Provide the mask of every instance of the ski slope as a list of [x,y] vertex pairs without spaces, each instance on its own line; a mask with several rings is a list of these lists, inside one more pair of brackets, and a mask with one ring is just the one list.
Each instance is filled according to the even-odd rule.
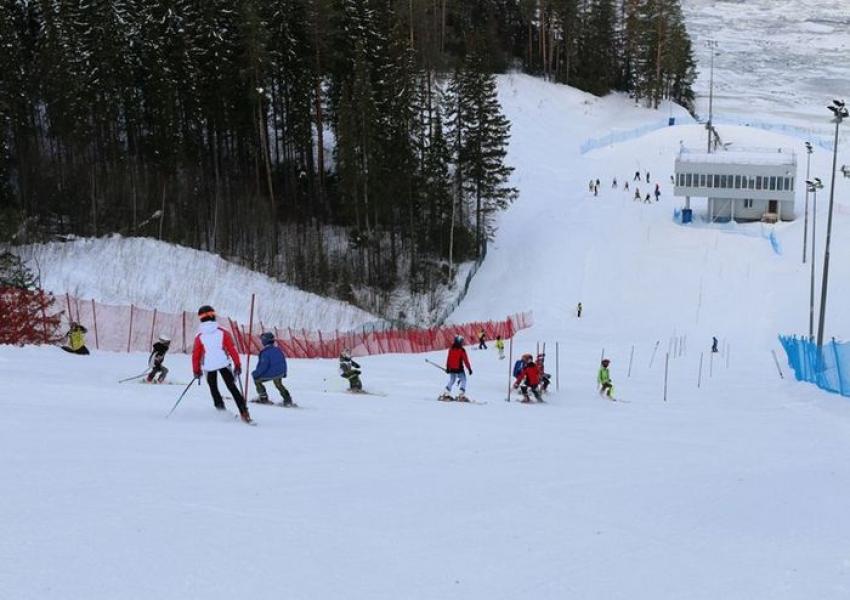
[[[581,156],[580,143],[612,129],[629,130],[659,118],[617,96],[601,99],[523,76],[501,78],[500,95],[514,128],[510,156],[521,198],[502,218],[497,238],[453,320],[462,321],[533,309],[536,325],[513,340],[514,355],[547,342],[547,365],[560,379],[545,405],[506,403],[508,362],[490,351],[469,350],[473,370],[468,393],[484,406],[436,402],[445,376],[423,360],[443,361],[443,353],[362,358],[365,388],[386,396],[348,396],[333,361],[290,361],[289,388],[302,410],[252,406],[256,429],[214,412],[206,388],[193,387],[171,418],[165,419],[182,387],[116,383],[145,367],[147,355],[98,353],[73,357],[53,348],[0,348],[0,370],[5,392],[0,399],[0,596],[18,599],[352,598],[359,599],[517,599],[845,599],[850,593],[850,526],[845,507],[850,491],[850,402],[779,378],[770,352],[777,333],[805,330],[808,268],[800,264],[801,221],[776,227],[782,253],[777,255],[757,224],[729,231],[674,225],[668,183],[675,149],[701,141],[702,129],[689,125],[665,129]],[[848,330],[846,255],[850,191],[843,181],[835,219],[829,333],[838,337]],[[615,174],[621,183],[636,170],[649,170],[664,192],[660,204],[643,205],[609,184]],[[747,145],[795,145],[800,141],[742,128],[721,130],[724,139]],[[604,401],[595,394],[595,371],[604,347],[621,402]],[[168,356],[174,382],[190,381],[188,357]],[[813,173],[825,178],[828,156],[814,155]],[[722,339],[723,355],[706,354],[712,334]],[[590,177],[602,181],[598,198],[586,192]],[[676,337],[687,347],[666,359]],[[581,321],[572,312],[579,300],[585,307]],[[670,376],[664,399],[665,361]]]

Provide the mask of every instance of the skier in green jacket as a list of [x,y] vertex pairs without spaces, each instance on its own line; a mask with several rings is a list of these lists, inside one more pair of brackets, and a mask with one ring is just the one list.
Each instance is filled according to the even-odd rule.
[[598,383],[600,387],[599,394],[607,397],[613,400],[613,386],[608,367],[610,363],[609,359],[606,358],[601,361],[601,366],[598,373]]

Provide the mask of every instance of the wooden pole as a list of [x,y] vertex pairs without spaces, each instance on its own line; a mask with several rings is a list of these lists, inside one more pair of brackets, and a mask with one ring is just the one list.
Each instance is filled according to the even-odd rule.
[[664,393],[663,398],[664,402],[667,402],[668,386],[669,359],[669,351],[665,358],[665,366],[664,389]]
[[94,298],[91,301],[92,306],[93,320],[93,325],[95,336],[96,349],[99,349],[99,340],[97,324],[96,313],[96,304]]
[[[253,323],[255,300],[255,294],[252,294],[249,321],[248,340],[246,353],[245,382],[243,389],[248,391],[250,367],[251,347],[251,340]],[[247,403],[247,396],[245,399]]]
[[634,345],[631,346],[629,364],[627,377],[629,377],[630,379],[632,369],[632,365],[634,356]]
[[128,354],[130,352],[132,335],[133,325],[133,319],[134,307],[131,303],[130,309],[129,332],[128,337],[127,350]]

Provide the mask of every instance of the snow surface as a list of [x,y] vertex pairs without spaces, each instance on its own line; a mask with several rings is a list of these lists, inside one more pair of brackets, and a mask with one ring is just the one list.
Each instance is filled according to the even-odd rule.
[[[706,40],[715,39],[719,45],[715,63],[714,116],[722,123],[724,118],[741,119],[747,122],[759,121],[768,126],[791,125],[823,135],[831,140],[830,114],[825,108],[835,98],[850,99],[850,9],[847,0],[682,0],[683,8],[699,66],[699,76],[696,82],[697,111],[703,119],[707,118],[710,74],[710,53]],[[845,132],[843,139],[850,139],[850,132]]]
[[[487,318],[532,308],[536,325],[512,341],[514,356],[546,341],[548,370],[559,372],[560,388],[541,406],[504,402],[510,360],[499,361],[493,350],[473,352],[469,394],[486,406],[435,402],[445,376],[422,360],[443,361],[443,354],[364,357],[364,385],[387,396],[347,396],[334,361],[291,361],[288,385],[303,410],[252,407],[259,426],[252,429],[215,413],[205,388],[193,388],[171,418],[165,418],[182,387],[115,383],[145,367],[147,355],[98,353],[80,358],[52,348],[0,348],[0,408],[0,596],[18,599],[352,598],[479,599],[846,599],[850,593],[850,525],[846,505],[850,490],[850,402],[778,376],[771,354],[778,333],[806,330],[809,268],[801,264],[802,220],[777,226],[685,227],[673,223],[668,181],[680,142],[698,146],[705,131],[696,125],[669,128],[580,156],[580,141],[617,128],[628,129],[658,118],[617,95],[603,100],[524,76],[502,77],[499,92],[514,130],[510,155],[522,198],[502,216],[499,235],[453,320]],[[848,329],[850,186],[841,179],[836,209],[828,334],[845,337]],[[662,202],[644,205],[610,183],[649,169],[652,183],[639,183],[644,194],[661,183]],[[800,147],[797,140],[744,128],[727,131],[734,144]],[[596,367],[602,352],[610,358],[620,404],[595,395]],[[173,380],[189,382],[188,357],[168,356]],[[828,155],[814,154],[811,173],[827,181]],[[712,334],[720,337],[723,355],[706,354]],[[821,196],[818,217],[821,251],[826,203]],[[587,193],[588,179],[601,179],[599,198]],[[772,230],[779,238],[781,255],[762,236]],[[663,400],[665,362],[670,367],[667,402]],[[572,312],[579,300],[585,305],[581,321]]]
[[14,250],[41,274],[43,288],[58,294],[69,293],[77,297],[94,298],[101,303],[138,306],[167,312],[196,311],[202,304],[211,304],[219,313],[245,323],[249,320],[251,293],[256,294],[258,314],[254,318],[270,326],[345,331],[378,321],[378,317],[349,304],[303,291],[208,253],[147,238],[127,238],[113,236],[108,238],[86,239],[18,247]]

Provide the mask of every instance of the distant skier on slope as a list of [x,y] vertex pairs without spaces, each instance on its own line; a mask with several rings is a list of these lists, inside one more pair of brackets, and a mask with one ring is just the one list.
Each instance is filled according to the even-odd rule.
[[465,397],[467,378],[465,369],[472,375],[472,370],[467,353],[464,347],[464,338],[458,335],[454,339],[453,343],[448,352],[447,357],[445,371],[450,376],[441,399],[453,399],[451,395],[453,387],[458,384],[460,392],[456,400],[465,401]]
[[618,182],[616,177],[614,177],[612,183],[612,189],[617,189],[618,185]]
[[163,383],[169,371],[164,365],[165,356],[169,349],[171,340],[166,334],[160,334],[159,338],[153,345],[151,353],[148,360],[149,371],[145,381],[148,383]]
[[654,193],[655,197],[655,201],[658,202],[661,194],[660,186],[657,182],[655,188]]
[[486,350],[488,348],[486,344],[486,340],[487,338],[485,330],[482,327],[479,332],[478,339],[479,343],[478,350],[482,349]]
[[64,351],[80,355],[89,355],[90,353],[85,342],[85,335],[87,332],[87,328],[76,322],[71,322],[69,330],[65,336],[68,340],[68,344],[61,347]]
[[259,354],[259,361],[252,374],[259,397],[256,402],[262,404],[274,404],[269,399],[264,383],[271,381],[281,395],[283,407],[293,407],[297,406],[293,401],[289,392],[283,384],[282,379],[287,377],[287,364],[285,355],[281,349],[277,346],[274,334],[270,332],[264,332],[260,337],[263,348]]
[[501,336],[497,334],[495,342],[495,347],[498,352],[499,359],[502,360],[505,358],[504,349],[505,351],[505,345],[504,341]]
[[581,318],[582,314],[583,307],[581,302],[578,302],[576,311],[577,317],[577,318]]
[[713,336],[712,339],[712,343],[711,352],[714,353],[718,353],[718,345],[719,343],[717,338]]
[[[192,355],[193,375],[199,380],[206,372],[206,377],[215,408],[219,410],[225,410],[225,405],[218,387],[218,375],[220,374],[227,388],[237,405],[241,419],[246,423],[253,423],[244,398],[237,387],[235,378],[241,375],[241,362],[231,335],[217,325],[215,311],[210,305],[203,305],[198,311],[200,322],[199,331],[195,338]],[[229,368],[232,361],[233,371]]]
[[633,181],[640,181],[641,179],[641,178],[639,170],[636,170],[634,176]]
[[602,360],[597,379],[600,387],[599,391],[600,395],[607,396],[609,399],[614,400],[613,395],[613,383],[611,379],[609,369],[610,360],[606,358]]
[[544,402],[538,388],[540,381],[540,371],[531,354],[526,353],[522,357],[522,367],[519,373],[516,377],[513,386],[514,390],[519,389],[523,397],[521,402],[526,403],[530,402],[529,390],[538,402]]
[[357,362],[353,360],[350,349],[346,348],[340,353],[339,362],[340,376],[348,380],[349,384],[349,391],[354,392],[361,392],[363,388],[360,377],[361,373],[360,366]]

